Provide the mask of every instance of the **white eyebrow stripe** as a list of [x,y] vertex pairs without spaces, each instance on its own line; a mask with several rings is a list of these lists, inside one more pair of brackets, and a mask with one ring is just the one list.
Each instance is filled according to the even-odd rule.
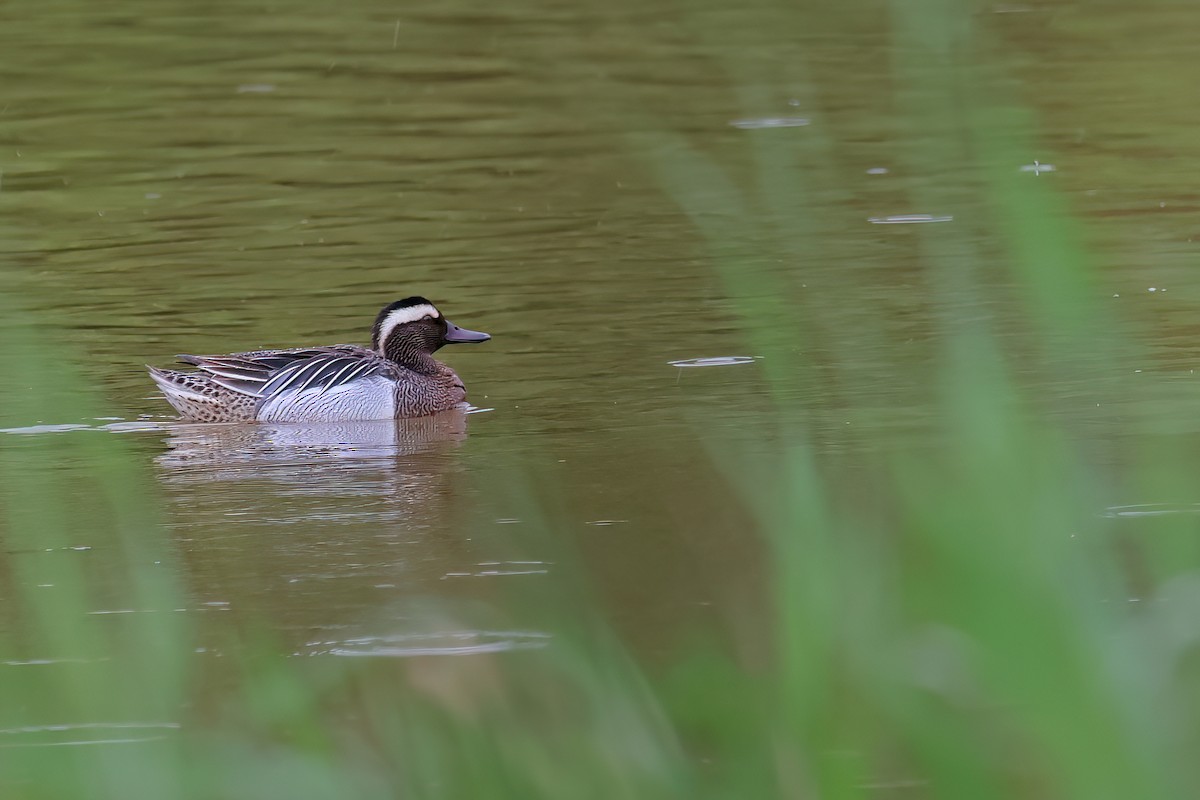
[[437,318],[440,314],[432,305],[424,304],[411,306],[394,310],[389,314],[385,321],[385,325],[389,325],[394,326],[419,320],[427,316]]
[[439,318],[440,314],[436,308],[428,304],[421,304],[397,309],[389,313],[380,327],[379,343],[385,342],[398,326],[414,322],[427,317]]

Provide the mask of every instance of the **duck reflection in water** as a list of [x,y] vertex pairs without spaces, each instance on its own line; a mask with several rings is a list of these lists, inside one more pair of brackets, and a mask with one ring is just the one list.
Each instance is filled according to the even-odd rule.
[[466,472],[458,452],[467,435],[467,412],[455,409],[426,417],[365,422],[234,425],[177,425],[170,428],[169,450],[157,458],[161,478],[172,504],[172,527],[196,593],[208,602],[221,601],[254,617],[274,620],[277,630],[300,649],[316,638],[391,635],[409,631],[397,606],[433,595],[452,605],[461,599],[462,583],[443,579],[471,568],[480,560],[462,529],[459,511]]
[[259,468],[276,481],[289,464],[296,466],[308,481],[312,464],[323,462],[367,462],[428,456],[435,459],[459,446],[467,436],[467,410],[459,407],[433,415],[415,418],[311,423],[288,423],[249,425],[180,424],[169,427],[169,450],[158,458],[159,465],[165,469],[167,482],[211,481],[234,477],[227,472],[232,469],[239,479],[252,478]]

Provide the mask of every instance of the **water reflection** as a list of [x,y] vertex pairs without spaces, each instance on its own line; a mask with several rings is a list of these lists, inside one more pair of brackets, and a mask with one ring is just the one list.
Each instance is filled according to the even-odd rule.
[[227,476],[226,468],[235,470],[239,477],[253,477],[257,474],[275,481],[285,479],[288,466],[298,468],[300,483],[308,484],[312,465],[321,461],[359,462],[359,466],[385,467],[381,460],[438,454],[461,444],[467,434],[467,412],[461,409],[453,409],[442,414],[411,419],[296,424],[292,423],[241,425],[172,425],[167,442],[171,449],[158,458],[158,462],[166,471],[168,480],[181,481],[222,479]]
[[[314,631],[333,630],[356,637],[400,635],[408,630],[394,606],[415,598],[453,592],[444,576],[478,571],[478,557],[469,553],[468,539],[455,532],[456,500],[465,492],[458,450],[467,438],[467,412],[456,410],[418,419],[309,425],[184,425],[170,427],[167,450],[157,458],[161,480],[168,489],[175,512],[172,526],[184,551],[199,601],[226,603],[231,611],[271,616],[296,646],[310,640]],[[386,624],[374,612],[391,605]]]

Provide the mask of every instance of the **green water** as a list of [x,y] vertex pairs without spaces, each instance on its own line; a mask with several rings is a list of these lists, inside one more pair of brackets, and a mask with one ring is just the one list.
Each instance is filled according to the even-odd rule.
[[[832,496],[883,520],[904,512],[877,500],[879,468],[936,454],[957,436],[938,400],[957,346],[983,331],[1038,415],[1062,427],[1113,491],[1096,491],[1094,515],[1145,503],[1191,522],[1188,480],[1120,482],[1139,454],[1164,442],[1183,451],[1200,436],[1200,398],[1194,169],[1200,110],[1179,94],[1200,72],[1192,41],[1200,6],[1087,3],[953,6],[871,3],[558,3],[62,2],[0,7],[0,276],[9,382],[0,411],[7,511],[0,611],[10,703],[0,710],[0,746],[42,753],[41,743],[171,738],[237,707],[246,652],[385,663],[388,678],[467,716],[506,680],[492,659],[551,651],[562,628],[605,631],[651,677],[668,671],[678,647],[713,640],[750,676],[774,656],[778,570],[759,531],[764,508],[752,490],[797,431],[824,471]],[[365,341],[378,308],[410,293],[431,297],[455,323],[494,335],[487,345],[441,351],[466,382],[475,412],[391,425],[176,427],[142,368],[178,354]],[[1022,271],[1021,209],[1046,195],[1071,232],[1063,255]],[[883,773],[896,797],[921,770],[883,768],[845,785],[870,786]],[[724,356],[756,357],[747,364],[680,369],[670,362]],[[1088,252],[1086,279],[1062,278],[1079,252]],[[879,224],[914,213],[935,218],[921,224]],[[63,684],[76,687],[72,702],[47,701]],[[147,778],[148,798],[176,792]],[[1092,309],[1076,326],[1073,303]]]

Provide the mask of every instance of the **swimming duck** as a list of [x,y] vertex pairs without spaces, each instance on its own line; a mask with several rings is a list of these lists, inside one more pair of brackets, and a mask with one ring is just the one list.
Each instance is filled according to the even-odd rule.
[[194,371],[147,368],[168,401],[185,420],[197,422],[297,421],[328,422],[417,417],[444,411],[465,401],[465,386],[450,367],[432,357],[444,344],[486,342],[491,335],[458,327],[443,317],[433,303],[416,295],[391,303],[379,312],[373,325],[371,349],[353,345],[337,345],[298,349],[264,350],[213,356],[179,355],[179,361],[199,368]]

